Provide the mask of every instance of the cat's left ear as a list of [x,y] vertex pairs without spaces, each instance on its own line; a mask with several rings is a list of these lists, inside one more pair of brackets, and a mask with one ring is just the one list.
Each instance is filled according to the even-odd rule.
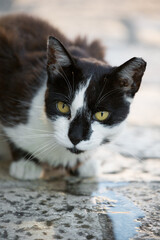
[[47,57],[48,61],[47,66],[50,68],[52,68],[52,70],[61,68],[62,67],[68,67],[73,64],[73,60],[72,58],[61,42],[59,40],[52,36],[49,36],[47,44]]
[[115,86],[122,89],[126,95],[130,95],[132,98],[138,90],[140,86],[142,78],[143,75],[146,68],[146,63],[142,58],[138,58],[134,57],[120,66],[116,68],[114,74],[116,78],[116,81],[114,81]]

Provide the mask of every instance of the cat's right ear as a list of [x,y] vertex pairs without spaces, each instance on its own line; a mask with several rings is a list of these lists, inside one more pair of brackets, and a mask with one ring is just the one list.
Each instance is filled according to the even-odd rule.
[[61,42],[59,40],[52,36],[49,36],[47,46],[47,60],[48,58],[47,67],[50,68],[48,69],[53,71],[57,69],[58,70],[60,70],[60,68],[67,67],[68,67],[73,64],[73,60],[72,58]]

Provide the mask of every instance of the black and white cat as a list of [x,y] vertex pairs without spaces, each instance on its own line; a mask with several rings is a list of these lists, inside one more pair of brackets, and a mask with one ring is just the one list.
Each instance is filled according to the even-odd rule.
[[123,126],[129,112],[131,102],[135,94],[139,89],[142,77],[146,67],[146,63],[143,59],[134,57],[120,66],[116,67],[110,66],[104,59],[104,50],[101,44],[97,40],[89,44],[83,39],[79,38],[72,42],[65,37],[56,29],[44,22],[38,19],[23,15],[5,16],[0,19],[0,120],[3,131],[9,141],[14,160],[10,168],[10,174],[14,177],[21,179],[35,179],[40,177],[42,173],[42,168],[39,162],[47,163],[52,166],[56,167],[60,166],[70,169],[76,168],[76,173],[83,177],[96,175],[98,172],[98,161],[94,157],[94,153],[99,146],[105,143],[108,143],[116,136]]

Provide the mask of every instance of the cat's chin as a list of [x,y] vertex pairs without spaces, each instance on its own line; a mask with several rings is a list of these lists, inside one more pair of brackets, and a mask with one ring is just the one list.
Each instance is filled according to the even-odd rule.
[[80,150],[75,147],[71,148],[67,148],[67,151],[68,149],[71,153],[78,154],[84,153],[84,151]]

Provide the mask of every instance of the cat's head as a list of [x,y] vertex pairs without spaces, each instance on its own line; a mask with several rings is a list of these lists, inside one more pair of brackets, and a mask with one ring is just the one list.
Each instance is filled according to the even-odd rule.
[[112,67],[95,59],[75,57],[65,49],[65,48],[58,40],[53,37],[49,37],[48,44],[48,62],[47,67],[48,75],[48,79],[45,103],[47,116],[51,121],[53,125],[55,138],[57,143],[74,153],[79,153],[93,149],[102,144],[111,141],[120,129],[128,114],[133,97],[140,87],[141,80],[146,67],[146,64],[144,60],[140,58],[133,58],[118,67]]

